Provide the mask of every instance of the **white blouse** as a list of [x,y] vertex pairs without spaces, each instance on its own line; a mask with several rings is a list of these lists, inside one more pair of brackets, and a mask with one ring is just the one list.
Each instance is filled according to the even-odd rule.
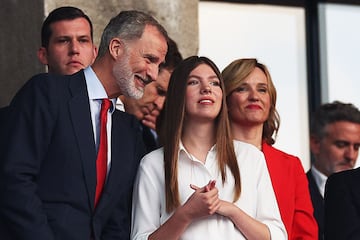
[[[239,141],[234,141],[234,146],[240,170],[241,184],[241,194],[239,199],[234,203],[241,209],[249,215],[266,225],[270,229],[271,239],[276,240],[287,239],[287,234],[281,219],[277,203],[263,154],[255,146]],[[136,180],[134,184],[132,215],[132,224],[131,239],[148,239],[148,236],[162,225],[173,213],[166,213],[166,207],[164,177],[163,147],[144,156],[140,164]],[[202,188],[206,184],[211,180],[216,180],[216,186],[219,191],[219,198],[227,201],[232,202],[233,198],[234,181],[230,169],[227,168],[227,182],[223,185],[217,163],[215,146],[208,152],[205,164],[199,161],[193,156],[180,144],[178,168],[178,178],[180,198],[181,204],[184,204],[189,197],[194,191],[190,187],[190,183]],[[214,240],[225,239],[229,240],[238,239],[245,239],[242,233],[238,230],[230,219],[215,213],[214,215],[194,221],[188,227],[183,234],[180,239],[185,240]]]

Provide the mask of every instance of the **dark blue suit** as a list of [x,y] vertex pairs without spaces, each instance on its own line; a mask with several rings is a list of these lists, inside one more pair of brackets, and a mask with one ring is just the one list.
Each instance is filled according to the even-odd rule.
[[325,240],[360,240],[360,189],[359,185],[360,181],[360,167],[355,169],[335,173],[329,176],[325,188]]
[[94,210],[94,202],[96,183],[96,154],[89,102],[84,74],[81,71],[71,76],[58,76],[46,74],[41,74],[30,79],[14,98],[8,110],[10,114],[8,120],[6,141],[1,143],[0,152],[1,161],[0,178],[0,216],[14,239],[45,240],[58,239],[65,240],[114,239],[129,239],[132,185],[139,161],[145,151],[138,123],[135,117],[119,111],[115,111],[112,116],[111,167],[100,201]]
[[148,127],[142,124],[141,124],[143,140],[146,148],[146,152],[148,153],[160,147],[157,140],[152,132],[152,130]]
[[6,126],[7,114],[8,108],[6,105],[5,107],[1,107],[0,110],[0,139],[1,141],[1,136],[3,137],[5,134],[6,127],[5,124]]
[[312,173],[311,168],[306,174],[308,179],[309,185],[309,189],[312,202],[314,210],[314,216],[316,220],[318,225],[319,239],[320,240],[324,239],[324,200],[321,194],[313,176]]

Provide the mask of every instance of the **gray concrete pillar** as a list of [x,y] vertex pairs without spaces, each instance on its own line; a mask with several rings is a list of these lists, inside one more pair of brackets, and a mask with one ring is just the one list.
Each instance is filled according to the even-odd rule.
[[146,12],[154,16],[167,30],[169,34],[178,44],[180,50],[184,57],[197,54],[198,50],[198,0],[94,0],[90,1],[86,0],[47,0],[45,3],[45,11],[47,15],[52,9],[62,6],[69,5],[78,7],[85,11],[93,21],[94,29],[94,42],[98,45],[100,40],[101,34],[108,21],[122,10],[136,9]]
[[44,71],[45,69],[37,59],[36,53],[38,48],[40,45],[40,30],[44,15],[43,10],[43,1],[39,0],[26,1],[14,0],[2,0],[0,3],[0,61],[0,107],[7,105],[10,101],[18,89],[34,74]]
[[198,0],[133,0],[133,7],[135,8],[149,13],[156,17],[158,21],[164,25],[168,32],[170,37],[176,41],[183,56],[186,57],[197,54],[198,50]]

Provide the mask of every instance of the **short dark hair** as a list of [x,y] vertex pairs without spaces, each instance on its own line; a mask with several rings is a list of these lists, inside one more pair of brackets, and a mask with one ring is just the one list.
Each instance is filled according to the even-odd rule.
[[60,7],[55,9],[49,13],[49,14],[45,20],[42,25],[41,34],[41,45],[46,48],[48,47],[50,38],[52,34],[51,28],[50,26],[51,24],[59,21],[68,20],[73,20],[79,18],[85,18],[88,22],[90,26],[91,34],[91,40],[93,40],[93,26],[91,21],[89,17],[80,9],[75,7],[69,6],[63,6],[65,7]]
[[169,37],[167,42],[168,48],[168,49],[167,53],[165,57],[165,62],[161,63],[159,67],[159,70],[164,69],[170,70],[170,71],[174,70],[177,65],[183,60],[183,58],[181,54],[175,41]]
[[325,128],[327,125],[341,121],[343,121],[360,124],[360,113],[359,109],[350,103],[345,103],[338,101],[333,101],[335,102],[322,104],[316,111],[312,114],[310,124],[310,134],[319,138],[324,137],[325,132]]

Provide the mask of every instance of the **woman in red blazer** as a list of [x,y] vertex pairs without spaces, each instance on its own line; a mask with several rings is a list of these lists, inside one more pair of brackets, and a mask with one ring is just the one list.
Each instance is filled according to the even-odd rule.
[[222,72],[225,83],[229,115],[235,139],[252,144],[259,148],[264,154],[266,161],[282,219],[287,231],[289,239],[299,239],[306,240],[318,238],[318,229],[316,221],[313,215],[313,208],[308,188],[308,182],[299,158],[288,154],[271,146],[275,141],[272,136],[278,132],[280,119],[275,107],[276,103],[276,90],[268,70],[266,66],[260,63],[255,59],[238,59],[229,64]]

